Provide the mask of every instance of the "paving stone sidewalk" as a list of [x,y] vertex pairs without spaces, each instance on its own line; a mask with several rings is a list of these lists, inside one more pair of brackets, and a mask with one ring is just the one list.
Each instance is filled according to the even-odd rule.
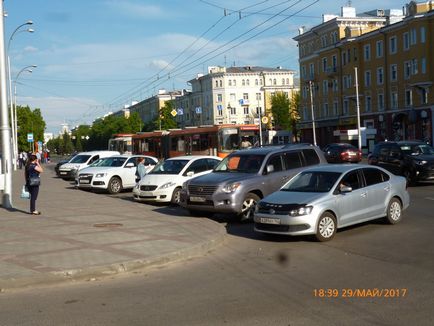
[[206,218],[190,218],[183,209],[175,206],[142,204],[132,201],[131,191],[115,195],[95,193],[75,189],[72,183],[55,177],[54,163],[44,165],[45,171],[42,175],[41,186],[36,208],[43,213],[38,216],[28,214],[29,201],[19,198],[24,178],[22,169],[13,173],[13,211],[0,207],[0,289],[4,290],[35,285],[55,283],[80,279],[83,280],[167,263],[205,254],[223,241],[226,235],[225,226]]

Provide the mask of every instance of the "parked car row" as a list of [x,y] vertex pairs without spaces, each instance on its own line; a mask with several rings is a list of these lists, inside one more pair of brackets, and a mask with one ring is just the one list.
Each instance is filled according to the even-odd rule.
[[[408,207],[410,201],[406,179],[374,164],[381,160],[373,161],[375,150],[371,157],[370,165],[362,164],[328,164],[334,159],[339,162],[360,162],[361,154],[358,150],[344,144],[332,144],[323,152],[318,147],[307,144],[290,144],[282,146],[269,146],[236,151],[223,159],[213,156],[184,156],[171,158],[158,162],[155,158],[138,155],[113,155],[96,161],[88,167],[80,170],[76,174],[76,183],[78,188],[107,190],[110,194],[131,188],[134,200],[147,203],[158,202],[178,204],[186,209],[191,215],[228,214],[236,216],[240,220],[254,220],[254,230],[261,233],[295,235],[314,235],[318,241],[327,241],[332,239],[338,229],[373,219],[384,218],[389,224],[397,224],[402,218],[402,211]],[[138,157],[145,157],[147,161],[147,174],[137,183],[134,178]],[[420,153],[431,153],[429,149],[423,147]]]

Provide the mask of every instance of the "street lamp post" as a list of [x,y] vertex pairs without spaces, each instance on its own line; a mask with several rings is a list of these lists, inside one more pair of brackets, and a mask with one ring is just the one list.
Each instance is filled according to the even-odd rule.
[[15,159],[15,161],[18,156],[18,137],[17,110],[17,96],[16,87],[17,81],[22,72],[28,72],[32,74],[33,70],[29,68],[35,68],[38,66],[34,65],[30,65],[23,68],[18,72],[14,80],[14,87],[13,108],[13,115],[14,119],[13,124],[13,132],[15,132],[13,139],[14,143],[13,142],[13,147]]
[[314,145],[317,146],[316,137],[316,132],[315,119],[314,112],[313,95],[313,83],[310,79],[309,84],[310,96],[311,106],[312,124],[313,133],[313,137]]
[[356,67],[354,67],[355,73],[355,80],[356,98],[356,102],[357,120],[358,140],[358,148],[361,153],[362,147],[361,131],[360,122],[360,112],[359,97],[358,72],[358,68]]
[[11,72],[10,57],[9,52],[10,54],[10,48],[11,42],[15,34],[21,32],[28,32],[33,34],[34,30],[30,28],[24,29],[20,29],[25,26],[31,25],[34,23],[30,20],[18,26],[12,33],[9,39],[7,49],[8,83],[9,81],[9,99],[10,111],[12,130],[13,155],[13,166],[15,171],[17,168],[17,156],[18,154],[16,145],[17,143],[17,132],[16,111],[15,115],[13,110],[12,85]]

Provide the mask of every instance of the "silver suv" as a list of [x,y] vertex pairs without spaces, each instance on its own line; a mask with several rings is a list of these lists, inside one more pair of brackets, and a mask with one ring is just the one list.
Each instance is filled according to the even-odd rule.
[[241,220],[252,219],[254,207],[260,199],[277,190],[295,175],[308,166],[327,163],[323,153],[318,147],[307,144],[289,144],[284,146],[274,146],[241,150],[230,154],[217,165],[211,173],[191,179],[182,186],[180,205],[189,211],[191,215],[197,215],[206,212],[236,214]]

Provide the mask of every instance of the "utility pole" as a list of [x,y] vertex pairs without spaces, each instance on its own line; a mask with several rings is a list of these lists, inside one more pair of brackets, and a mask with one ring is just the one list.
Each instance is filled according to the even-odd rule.
[[2,173],[4,173],[4,187],[2,199],[2,206],[5,208],[12,208],[12,172],[11,131],[9,124],[8,108],[7,103],[7,91],[6,84],[7,86],[5,55],[4,32],[4,19],[3,0],[1,0],[0,3],[0,121],[0,125],[2,152]]
[[313,95],[312,91],[313,87],[313,83],[310,79],[309,82],[310,97],[311,105],[311,109],[312,121],[313,137],[314,145],[317,146],[316,137],[316,132],[315,119],[314,112]]
[[356,99],[356,104],[357,118],[358,138],[358,148],[361,153],[362,147],[361,131],[360,122],[360,112],[359,97],[358,78],[358,68],[356,67],[354,67],[355,73],[355,79]]

